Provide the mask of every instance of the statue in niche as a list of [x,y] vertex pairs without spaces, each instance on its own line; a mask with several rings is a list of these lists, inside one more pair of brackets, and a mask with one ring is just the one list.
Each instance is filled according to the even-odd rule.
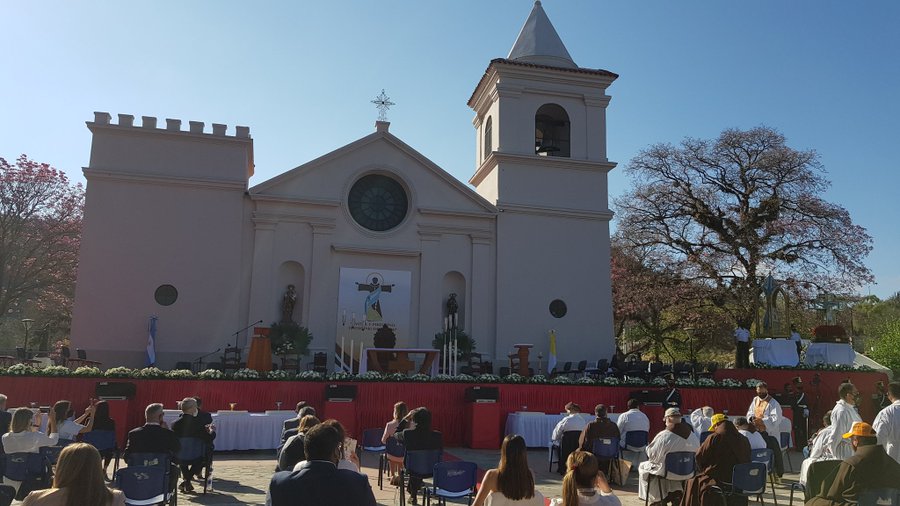
[[281,323],[289,323],[293,322],[293,313],[297,300],[297,296],[294,284],[289,284],[282,300],[281,311],[282,309]]
[[457,316],[459,308],[459,305],[456,299],[457,295],[456,293],[450,293],[446,306],[448,316],[451,328],[454,328],[457,324]]

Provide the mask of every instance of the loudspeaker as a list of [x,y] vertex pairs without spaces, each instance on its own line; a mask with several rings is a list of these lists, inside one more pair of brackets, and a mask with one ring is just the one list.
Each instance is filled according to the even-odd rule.
[[339,385],[333,384],[331,385],[327,385],[325,391],[325,398],[330,401],[350,401],[354,400],[357,394],[357,386],[353,385]]
[[668,395],[669,391],[667,390],[636,390],[629,393],[629,398],[633,398],[639,400],[642,404],[649,405],[660,405],[664,403]]
[[490,387],[474,386],[466,388],[465,393],[465,398],[466,402],[497,402],[499,399],[499,387]]
[[129,382],[97,382],[95,389],[95,396],[100,399],[119,398],[119,399],[123,398],[130,399],[134,397],[136,393],[136,384]]

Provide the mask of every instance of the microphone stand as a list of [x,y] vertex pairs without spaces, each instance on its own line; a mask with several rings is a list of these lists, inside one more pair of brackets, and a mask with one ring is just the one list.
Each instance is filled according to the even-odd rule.
[[210,353],[204,355],[194,360],[193,363],[197,364],[197,369],[196,373],[202,372],[203,359],[221,351],[221,348],[217,348],[216,350]]
[[[235,348],[237,348],[237,342],[239,334],[244,331],[250,328],[263,322],[262,318],[261,320],[255,322],[239,330],[232,334],[232,338],[234,336]],[[228,344],[226,341],[226,348],[228,348]]]

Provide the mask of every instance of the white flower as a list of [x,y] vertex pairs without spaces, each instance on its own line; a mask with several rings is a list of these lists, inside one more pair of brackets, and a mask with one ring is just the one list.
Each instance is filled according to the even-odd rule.
[[744,382],[746,386],[753,388],[755,388],[758,384],[762,382],[763,381],[753,378],[749,378]]
[[366,371],[366,372],[357,376],[358,379],[366,381],[378,381],[384,379],[384,375],[377,371]]
[[324,379],[324,374],[316,371],[304,371],[296,375],[298,379],[307,380],[311,380],[316,381]]
[[75,376],[86,376],[91,377],[102,376],[103,374],[100,369],[96,367],[84,366],[80,366],[71,373]]
[[558,375],[551,380],[550,383],[555,384],[573,384],[574,380],[568,376],[564,375]]
[[431,377],[425,374],[415,374],[409,378],[410,381],[419,382],[427,382],[431,380]]
[[133,376],[137,371],[124,367],[116,367],[108,369],[103,375],[106,377],[115,378],[129,378]]
[[516,373],[512,373],[503,378],[503,381],[507,383],[524,383],[528,381],[528,379]]
[[618,385],[621,383],[619,379],[613,376],[607,376],[602,379],[601,382],[604,385]]
[[270,380],[284,380],[291,379],[295,375],[289,371],[283,370],[277,370],[266,373],[266,378]]
[[344,381],[352,379],[354,376],[346,372],[340,371],[336,371],[328,375],[328,380],[333,381]]
[[697,382],[699,386],[711,387],[716,386],[716,382],[713,379],[709,378],[699,378]]
[[580,378],[579,378],[574,382],[577,384],[586,384],[590,385],[596,383],[596,380],[588,376],[584,376]]
[[546,376],[542,375],[535,375],[528,379],[529,384],[530,383],[537,384],[545,384],[548,382],[548,378]]
[[165,377],[166,373],[160,369],[155,367],[149,367],[141,369],[137,369],[133,371],[133,376],[136,378],[156,378]]
[[40,373],[45,376],[68,376],[72,373],[67,367],[61,366],[49,366],[40,370]]
[[482,374],[476,377],[476,381],[480,383],[497,383],[501,381],[501,377],[491,374]]
[[472,376],[467,374],[460,374],[455,377],[455,381],[462,382],[474,382],[476,378]]
[[221,379],[225,378],[225,374],[221,371],[214,369],[208,369],[203,371],[198,374],[198,378],[203,379]]
[[176,379],[190,379],[194,378],[194,374],[192,371],[185,369],[179,369],[166,372],[165,375],[167,378]]
[[232,377],[235,379],[243,380],[258,379],[261,377],[258,371],[251,369],[243,368],[245,369],[240,369],[235,372]]
[[651,384],[660,386],[664,386],[668,384],[666,378],[660,376],[656,376],[651,382]]
[[684,378],[677,378],[675,384],[681,386],[693,386],[696,384],[695,383],[691,378],[687,377],[682,377]]

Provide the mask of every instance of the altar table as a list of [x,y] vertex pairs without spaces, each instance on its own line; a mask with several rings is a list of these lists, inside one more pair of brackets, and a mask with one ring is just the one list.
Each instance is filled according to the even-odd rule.
[[823,363],[829,365],[852,365],[855,361],[855,353],[850,344],[844,343],[811,343],[806,350],[806,363],[809,365],[815,365],[818,363]]
[[797,366],[799,362],[799,358],[797,351],[796,343],[788,339],[755,339],[752,343],[752,355],[751,362],[757,364],[767,364],[771,366]]
[[397,360],[404,361],[409,361],[409,354],[421,354],[425,356],[417,372],[420,374],[427,374],[434,378],[438,373],[438,362],[437,357],[441,350],[433,349],[393,348],[366,348],[363,353],[359,366],[359,375],[371,370],[383,372],[380,364],[377,359],[378,352],[387,352],[396,354]]
[[[281,410],[262,413],[251,413],[238,411],[232,412],[222,411],[212,414],[217,436],[214,442],[216,451],[245,450],[261,450],[276,449],[280,444],[284,420],[296,417],[296,412],[289,410]],[[164,417],[165,422],[171,427],[181,414],[181,410],[165,410]]]
[[[539,412],[514,412],[507,416],[504,435],[517,434],[524,438],[527,447],[550,447],[553,429],[566,415],[565,413],[559,414],[547,414]],[[589,422],[596,419],[592,414],[582,413],[585,420]],[[616,422],[619,415],[611,412],[608,416],[611,421]]]

